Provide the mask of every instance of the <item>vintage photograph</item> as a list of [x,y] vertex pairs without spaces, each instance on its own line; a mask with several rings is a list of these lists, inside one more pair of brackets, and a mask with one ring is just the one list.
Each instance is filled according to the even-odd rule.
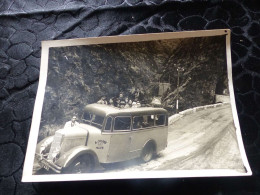
[[202,31],[106,37],[71,40],[47,41],[42,43],[42,59],[40,80],[25,163],[23,181],[39,181],[132,178],[199,176],[251,175],[251,171],[246,158],[238,122],[233,91],[229,40],[230,36],[229,30],[218,30],[214,31]]

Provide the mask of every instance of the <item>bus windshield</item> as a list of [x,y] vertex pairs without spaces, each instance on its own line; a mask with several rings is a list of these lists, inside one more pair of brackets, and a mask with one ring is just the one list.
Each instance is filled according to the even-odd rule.
[[97,128],[102,129],[103,121],[104,121],[104,117],[94,114],[95,113],[84,112],[82,119],[84,123],[88,124],[92,126],[97,127]]

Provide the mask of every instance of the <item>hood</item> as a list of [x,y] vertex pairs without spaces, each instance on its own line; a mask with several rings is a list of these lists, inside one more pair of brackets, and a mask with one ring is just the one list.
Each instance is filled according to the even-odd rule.
[[81,123],[79,124],[78,124],[72,127],[70,126],[66,126],[66,124],[64,128],[57,131],[56,132],[55,134],[65,135],[69,137],[69,136],[78,137],[85,136],[89,133],[96,133],[101,132],[101,130],[93,126],[87,124]]
[[88,130],[86,129],[81,128],[77,125],[76,125],[72,127],[70,126],[66,126],[62,129],[57,130],[55,133],[47,159],[53,161],[54,161],[61,155],[69,150],[74,147],[82,145],[84,146],[86,143],[88,135]]
[[101,130],[95,127],[85,124],[76,124],[76,125],[72,127],[67,125],[62,129],[59,130],[55,132],[54,138],[52,143],[48,157],[49,160],[54,160],[59,156],[57,155],[62,155],[69,150],[75,147],[79,146],[83,146],[87,145],[87,142],[89,134],[94,134],[98,132],[101,132]]
[[102,130],[98,128],[87,124],[81,123],[82,124],[78,124],[78,127],[84,130],[86,130],[90,132],[91,133],[100,133]]
[[86,129],[80,128],[79,126],[75,126],[73,127],[64,127],[64,128],[59,130],[55,132],[55,136],[59,134],[61,135],[65,135],[67,138],[67,136],[70,137],[79,137],[86,136],[88,134],[88,130]]

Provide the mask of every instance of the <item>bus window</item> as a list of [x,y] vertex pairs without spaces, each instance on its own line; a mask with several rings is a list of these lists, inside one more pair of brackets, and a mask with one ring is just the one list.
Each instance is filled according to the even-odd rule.
[[147,117],[147,122],[149,125],[150,126],[154,126],[154,117],[153,116],[155,115],[150,115],[148,116]]
[[94,115],[93,113],[92,118],[91,125],[96,127],[100,129],[102,128],[103,120],[104,122],[104,117],[98,115]]
[[134,118],[133,125],[133,129],[147,128],[150,127],[154,126],[154,120],[152,115],[147,115],[143,116],[135,116]]
[[105,126],[104,131],[110,131],[111,130],[112,122],[112,117],[108,117],[106,121],[106,125]]
[[90,124],[91,118],[92,117],[90,113],[86,112],[84,112],[82,118],[83,122],[88,123],[86,124]]
[[137,129],[142,128],[143,118],[143,116],[137,116],[133,118],[133,129]]
[[155,123],[157,126],[162,125],[166,124],[165,123],[165,115],[156,115],[155,122]]
[[101,129],[102,129],[103,121],[104,121],[104,117],[97,115],[96,115],[92,113],[84,112],[83,117],[82,115],[82,119],[83,123],[85,123],[98,128]]
[[130,130],[131,122],[131,117],[116,117],[115,120],[114,125],[114,129],[115,131],[119,131]]

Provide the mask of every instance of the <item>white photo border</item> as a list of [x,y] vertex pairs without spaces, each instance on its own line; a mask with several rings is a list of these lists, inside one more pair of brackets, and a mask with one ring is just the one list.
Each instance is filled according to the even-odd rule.
[[[248,162],[243,142],[236,108],[232,77],[231,47],[230,40],[231,33],[229,29],[220,29],[216,30],[210,30],[188,31],[174,32],[130,35],[110,36],[88,38],[46,41],[42,41],[41,64],[39,82],[32,120],[26,155],[24,164],[22,180],[24,182],[63,181],[92,180],[123,179],[158,178],[173,178],[196,177],[244,176],[248,176],[252,175],[252,172]],[[246,173],[240,173],[234,170],[224,169],[214,169],[192,170],[143,171],[134,171],[130,171],[106,173],[66,174],[33,175],[33,166],[41,118],[42,109],[44,100],[45,90],[47,79],[48,68],[49,48],[56,47],[61,47],[99,44],[114,43],[121,43],[132,42],[147,41],[184,38],[203,37],[207,37],[210,36],[226,36],[226,54],[227,66],[228,80],[233,118],[240,152]]]

